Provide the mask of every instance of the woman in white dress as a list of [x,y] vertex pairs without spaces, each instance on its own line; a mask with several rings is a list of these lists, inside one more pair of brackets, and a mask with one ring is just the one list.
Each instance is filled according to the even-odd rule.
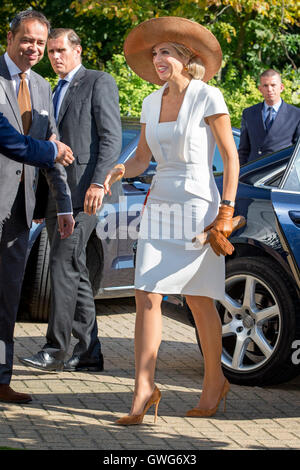
[[[141,222],[137,252],[135,281],[136,297],[135,356],[136,373],[134,394],[130,413],[116,422],[121,425],[140,424],[151,405],[155,405],[155,420],[161,394],[155,383],[155,371],[157,355],[161,340],[161,302],[164,294],[184,294],[194,317],[202,348],[205,372],[201,396],[197,406],[187,412],[186,416],[210,416],[215,413],[221,400],[225,399],[230,387],[221,368],[222,339],[220,319],[214,304],[214,299],[223,299],[225,292],[225,263],[218,246],[218,237],[228,237],[232,231],[232,222],[239,170],[238,156],[233,138],[227,107],[220,90],[205,83],[220,69],[222,54],[218,41],[208,30],[197,23],[183,18],[163,17],[146,21],[132,30],[125,41],[124,50],[127,62],[138,75],[152,83],[162,84],[162,88],[148,96],[143,103],[141,119],[141,136],[135,156],[122,165],[117,165],[107,175],[104,186],[106,192],[110,192],[110,186],[122,176],[133,177],[142,173],[148,167],[152,154],[157,162],[157,169]],[[224,180],[222,201],[216,186],[212,169],[212,159],[217,142],[224,164]],[[216,241],[214,248],[209,244],[200,249],[193,246],[191,242],[194,235],[201,232],[210,225]]]

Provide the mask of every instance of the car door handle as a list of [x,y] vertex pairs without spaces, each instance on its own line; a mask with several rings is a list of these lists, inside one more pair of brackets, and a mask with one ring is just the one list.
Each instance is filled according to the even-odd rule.
[[296,225],[300,225],[300,211],[289,211],[289,215],[291,219]]

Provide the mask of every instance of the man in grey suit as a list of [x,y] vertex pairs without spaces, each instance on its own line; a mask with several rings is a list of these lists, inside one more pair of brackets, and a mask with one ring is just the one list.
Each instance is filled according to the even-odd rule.
[[[2,228],[0,232],[0,341],[2,345],[0,363],[0,401],[6,402],[23,403],[31,401],[31,395],[16,392],[10,387],[13,359],[13,334],[23,277],[29,234],[35,205],[36,169],[32,166],[24,165],[20,162],[8,159],[0,153],[0,224]],[[19,13],[13,20],[7,38],[7,51],[0,59],[0,110],[13,126],[23,134],[25,123],[28,128],[27,132],[31,137],[46,140],[53,134],[58,135],[54,120],[50,85],[30,68],[42,59],[48,35],[49,23],[43,15],[33,10]],[[54,167],[43,171],[56,200],[57,211],[62,214],[59,218],[59,227],[62,238],[68,237],[73,231],[72,205],[64,167],[56,163]],[[26,101],[26,108],[22,107]]]
[[[92,289],[86,264],[86,245],[97,223],[96,210],[101,206],[104,195],[103,182],[108,171],[118,159],[121,148],[121,126],[119,110],[118,91],[115,81],[108,73],[87,69],[81,65],[81,54],[82,50],[79,36],[72,30],[62,28],[51,30],[47,45],[48,55],[53,68],[60,78],[54,95],[57,123],[61,140],[72,148],[75,158],[73,165],[67,168],[68,182],[71,190],[75,221],[74,233],[66,240],[60,240],[53,229],[54,225],[53,201],[49,198],[46,222],[51,246],[50,259],[51,291],[51,310],[46,338],[47,342],[41,351],[30,357],[21,359],[24,364],[44,370],[66,370],[70,371],[87,370],[103,370],[103,358],[98,334],[95,307]],[[65,361],[72,333],[78,340],[70,360]]]
[[261,74],[260,79],[259,90],[264,98],[264,102],[259,103],[244,110],[242,116],[240,142],[238,151],[241,165],[260,157],[290,146],[296,143],[300,135],[300,109],[287,103],[282,100],[280,95],[284,88],[280,74],[274,70],[270,69]]

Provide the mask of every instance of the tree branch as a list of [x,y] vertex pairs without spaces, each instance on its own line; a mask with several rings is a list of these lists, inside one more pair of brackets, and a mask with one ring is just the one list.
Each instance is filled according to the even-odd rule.
[[215,19],[210,22],[207,24],[212,24],[216,22],[217,18],[222,14],[223,14],[225,10],[231,7],[231,5],[228,5],[224,7],[220,12],[216,14]]
[[291,57],[290,56],[288,52],[288,50],[286,46],[286,45],[282,39],[279,41],[281,42],[286,56],[291,63],[292,66],[294,70],[297,70],[297,67],[295,63]]

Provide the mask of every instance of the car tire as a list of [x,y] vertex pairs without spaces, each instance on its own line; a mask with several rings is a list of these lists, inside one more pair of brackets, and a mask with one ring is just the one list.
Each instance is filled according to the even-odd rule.
[[[230,260],[226,263],[226,302],[217,302],[216,304],[222,323],[223,348],[222,355],[222,365],[224,373],[230,382],[242,385],[253,386],[273,385],[285,382],[297,376],[300,372],[299,360],[295,362],[295,348],[300,337],[300,319],[299,296],[288,275],[279,264],[266,257],[247,257]],[[248,302],[248,295],[252,292],[252,302]],[[196,330],[197,341],[201,351],[199,338]],[[192,316],[190,311],[187,316]]]
[[30,321],[47,322],[50,314],[50,284],[49,261],[49,257],[50,247],[46,228],[44,228],[35,243],[30,254],[27,264],[23,284],[20,304],[22,312],[23,310]]

